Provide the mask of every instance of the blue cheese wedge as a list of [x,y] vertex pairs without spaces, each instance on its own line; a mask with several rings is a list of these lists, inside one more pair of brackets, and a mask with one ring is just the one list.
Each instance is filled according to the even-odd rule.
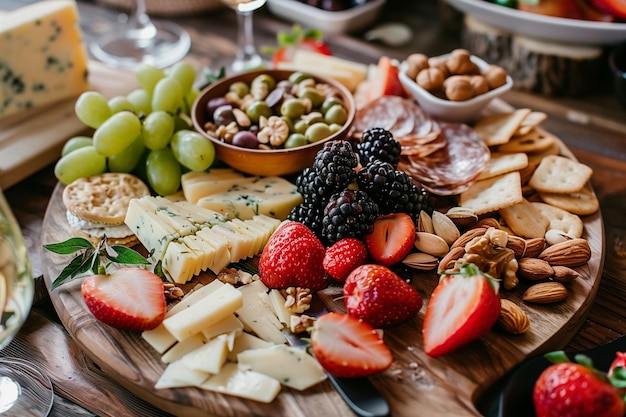
[[79,18],[75,0],[49,0],[30,4],[11,12],[0,15],[0,83],[0,119],[22,111],[78,96],[88,88],[87,56],[78,23]]

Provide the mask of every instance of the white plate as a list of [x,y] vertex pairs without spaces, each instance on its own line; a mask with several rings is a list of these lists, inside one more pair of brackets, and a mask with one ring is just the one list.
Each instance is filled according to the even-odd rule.
[[308,28],[320,29],[324,34],[353,33],[360,31],[367,28],[376,21],[386,0],[371,0],[363,5],[353,7],[349,9],[340,11],[327,11],[301,2],[296,0],[268,0],[268,7],[271,13],[286,20],[298,23]]
[[497,5],[484,0],[446,0],[450,5],[462,12],[472,16],[479,20],[509,32],[553,41],[589,45],[615,44],[626,40],[626,23],[596,22],[546,16],[517,10]]

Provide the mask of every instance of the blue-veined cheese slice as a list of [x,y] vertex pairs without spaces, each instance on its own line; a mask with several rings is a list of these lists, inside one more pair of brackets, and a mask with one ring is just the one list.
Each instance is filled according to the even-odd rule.
[[254,215],[262,214],[283,220],[287,217],[292,208],[303,201],[302,196],[298,193],[295,185],[281,177],[262,177],[250,183],[235,186],[226,191],[221,192],[201,198],[197,201],[198,205],[218,212],[230,218],[252,219]]
[[79,18],[75,0],[49,0],[30,4],[11,12],[0,14],[0,119],[22,111],[78,96],[88,89],[87,55],[82,40],[82,34],[78,24]]
[[250,183],[258,179],[258,177],[251,176],[247,176],[232,169],[224,168],[218,168],[203,172],[189,172],[182,175],[181,180],[181,186],[185,199],[190,202],[195,204],[200,198],[228,190],[232,187],[245,184]]

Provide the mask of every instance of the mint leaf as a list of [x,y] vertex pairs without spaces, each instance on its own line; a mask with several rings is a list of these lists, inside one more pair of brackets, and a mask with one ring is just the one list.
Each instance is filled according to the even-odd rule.
[[94,249],[94,247],[90,241],[84,238],[79,237],[75,237],[67,240],[63,242],[44,245],[43,247],[48,250],[55,253],[60,254],[71,254],[79,250],[86,249]]

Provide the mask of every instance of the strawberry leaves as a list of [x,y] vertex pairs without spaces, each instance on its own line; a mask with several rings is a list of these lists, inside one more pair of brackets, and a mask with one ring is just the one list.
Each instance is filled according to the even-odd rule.
[[[109,245],[105,236],[101,240],[96,247],[88,240],[80,237],[74,237],[62,242],[47,244],[42,246],[47,250],[60,255],[71,255],[80,252],[66,265],[57,278],[53,281],[51,290],[53,290],[67,281],[90,271],[95,274],[104,273],[109,266],[114,263],[128,265],[146,265],[151,263],[140,254],[134,250],[122,245]],[[109,262],[101,264],[103,258]]]

